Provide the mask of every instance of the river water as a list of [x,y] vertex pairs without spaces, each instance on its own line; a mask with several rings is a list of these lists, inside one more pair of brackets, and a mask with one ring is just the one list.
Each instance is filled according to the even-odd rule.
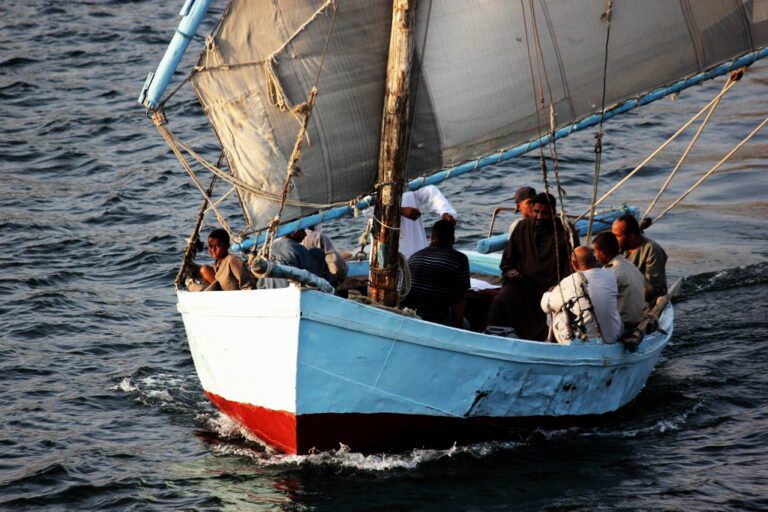
[[[703,186],[647,233],[668,250],[670,275],[687,277],[679,300],[676,333],[640,398],[617,419],[597,428],[536,433],[512,442],[392,454],[361,455],[343,450],[300,457],[271,454],[244,436],[207,402],[198,383],[175,302],[172,281],[201,199],[135,100],[145,77],[159,59],[176,23],[177,2],[11,0],[0,5],[0,177],[0,233],[8,245],[0,256],[0,504],[2,510],[574,510],[768,510],[768,335],[768,176],[768,137],[760,133]],[[622,177],[721,89],[722,78],[607,124],[601,191]],[[670,203],[768,114],[768,65],[758,63],[726,99],[662,204]],[[540,183],[537,159],[534,155],[440,186],[459,211],[459,246],[470,248],[485,230],[493,204],[508,203],[516,186]],[[558,143],[567,204],[574,213],[585,207],[591,191],[593,131]],[[616,195],[615,201],[646,207],[684,146],[677,143]],[[190,93],[182,89],[179,108],[171,112],[173,128],[211,155],[215,150]],[[351,247],[363,224],[352,219],[326,226],[341,247]]]

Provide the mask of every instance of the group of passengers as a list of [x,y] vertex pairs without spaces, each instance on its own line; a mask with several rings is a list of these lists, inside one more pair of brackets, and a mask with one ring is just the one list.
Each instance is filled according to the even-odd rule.
[[[611,231],[598,234],[593,241],[593,249],[579,245],[578,235],[572,225],[566,225],[555,215],[556,201],[552,195],[542,193],[527,198],[531,203],[522,206],[524,217],[512,230],[502,257],[503,286],[491,305],[487,325],[510,327],[522,338],[537,340],[553,339],[559,343],[569,343],[576,338],[585,339],[601,338],[608,343],[614,342],[633,330],[643,318],[645,308],[667,293],[665,269],[667,255],[658,244],[643,236],[636,218],[626,213],[613,222]],[[527,196],[531,196],[530,187],[518,190]]]
[[[515,335],[525,339],[569,343],[576,338],[586,339],[601,338],[610,344],[633,330],[643,318],[646,308],[667,292],[665,270],[666,254],[658,244],[643,236],[635,216],[623,215],[614,221],[610,232],[599,233],[593,240],[593,249],[580,244],[575,226],[556,217],[556,199],[550,194],[538,193],[531,187],[520,187],[515,194],[516,210],[522,214],[509,228],[510,236],[503,252],[500,266],[503,284],[490,305],[486,321],[489,327],[512,329]],[[456,212],[437,187],[429,186],[403,195],[401,210],[400,250],[407,258],[412,280],[411,290],[400,304],[415,310],[422,319],[465,329],[465,293],[470,287],[469,261],[466,255],[454,249]],[[307,270],[337,285],[347,276],[347,263],[326,235],[315,229],[297,231],[277,240],[272,247],[272,258],[278,263]],[[209,251],[214,260],[213,266],[195,266],[194,279],[186,281],[189,290],[227,290],[288,287],[287,280],[274,278],[255,279],[238,257],[228,253],[229,237],[226,231],[218,229],[211,232],[208,242]],[[428,244],[421,213],[426,207],[442,217],[433,227]]]
[[[503,284],[490,306],[486,323],[493,328],[511,328],[515,335],[525,339],[570,343],[574,338],[587,339],[600,338],[611,344],[630,332],[642,321],[646,308],[667,292],[665,270],[666,254],[659,245],[642,235],[636,217],[624,214],[614,222],[610,232],[599,233],[593,240],[593,249],[579,245],[579,237],[574,225],[555,216],[556,200],[552,195],[535,191],[532,187],[522,187],[515,192],[516,210],[522,214],[509,228],[510,235],[500,263]],[[469,264],[466,255],[453,249],[455,212],[440,195],[440,199],[430,198],[430,203],[450,208],[448,216],[434,225],[430,245],[412,254],[408,260],[413,282],[411,291],[401,304],[414,308],[423,319],[457,327],[464,327],[465,291],[470,287]],[[430,195],[440,194],[433,186]],[[433,207],[437,214],[446,213]]]

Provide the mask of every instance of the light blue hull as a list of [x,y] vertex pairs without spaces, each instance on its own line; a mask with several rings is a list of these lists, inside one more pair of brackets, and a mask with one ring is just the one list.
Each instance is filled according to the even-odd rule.
[[301,296],[296,393],[296,415],[351,413],[365,414],[386,413],[454,418],[486,417],[496,418],[557,417],[602,414],[612,412],[629,403],[640,393],[672,332],[674,312],[669,305],[661,318],[661,330],[646,337],[636,352],[630,353],[620,344],[575,344],[569,346],[497,337],[447,327],[377,309],[313,291],[304,291]]

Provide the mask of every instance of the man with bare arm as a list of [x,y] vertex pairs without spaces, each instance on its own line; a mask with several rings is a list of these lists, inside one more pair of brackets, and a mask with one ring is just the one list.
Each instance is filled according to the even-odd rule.
[[210,234],[208,240],[209,253],[214,260],[213,266],[202,266],[198,268],[198,277],[201,283],[194,283],[191,279],[187,281],[187,289],[191,291],[225,291],[254,289],[256,285],[256,280],[240,258],[228,252],[230,244],[229,234],[223,229],[214,229]]

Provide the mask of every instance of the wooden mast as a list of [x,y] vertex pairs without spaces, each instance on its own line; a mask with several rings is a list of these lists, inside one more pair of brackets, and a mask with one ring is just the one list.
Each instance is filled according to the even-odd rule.
[[405,182],[406,146],[408,135],[410,79],[414,48],[414,32],[417,0],[394,0],[381,138],[378,172],[376,201],[374,211],[373,240],[370,273],[369,297],[375,301],[388,306],[397,306],[400,299],[398,289],[398,255],[401,199]]

